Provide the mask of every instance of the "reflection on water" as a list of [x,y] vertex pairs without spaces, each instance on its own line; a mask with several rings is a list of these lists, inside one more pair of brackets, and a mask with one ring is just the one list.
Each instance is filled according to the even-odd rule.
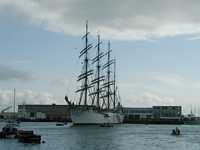
[[[182,135],[178,137],[170,135],[171,131],[176,126],[172,125],[127,125],[129,124],[116,125],[110,128],[104,128],[97,126],[78,126],[74,127],[66,126],[56,126],[56,123],[21,123],[20,128],[27,130],[33,130],[37,134],[42,134],[42,140],[47,142],[44,144],[35,145],[18,143],[16,140],[10,140],[0,139],[0,146],[2,150],[40,150],[133,150],[131,149],[138,150],[179,150],[177,149],[186,150],[200,150],[200,126],[189,126],[183,125],[178,127],[181,129]],[[0,127],[2,127],[4,123],[0,123]]]

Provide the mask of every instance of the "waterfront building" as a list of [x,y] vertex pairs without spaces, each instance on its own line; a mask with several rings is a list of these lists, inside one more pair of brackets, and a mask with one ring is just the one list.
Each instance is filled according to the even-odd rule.
[[180,118],[182,115],[182,107],[180,106],[153,106],[153,117],[156,118]]
[[0,115],[0,120],[3,119],[11,119],[15,118],[16,114],[17,113],[11,112],[1,112]]
[[152,106],[154,107],[138,108],[140,107],[136,108],[127,107],[123,108],[124,113],[125,117],[125,120],[131,121],[140,120],[156,120],[169,119],[170,121],[170,119],[174,120],[173,119],[177,120],[181,119],[182,115],[182,110],[181,106]]
[[151,118],[153,117],[152,113],[153,115],[153,109],[151,108],[141,108],[137,107],[139,108],[126,107],[123,109],[124,111],[125,118],[130,119],[142,119]]
[[[180,120],[182,116],[182,110],[181,106],[154,106],[152,107],[142,107],[144,108],[136,107],[125,107],[124,106],[123,111],[125,118],[125,122],[128,121],[126,122],[142,121],[142,123],[146,121],[154,121],[158,122],[161,120]],[[70,110],[68,105],[58,105],[52,104],[54,105],[19,105],[18,108],[18,119],[22,120],[39,121],[70,121],[71,119]]]
[[36,120],[43,121],[69,121],[70,119],[70,113],[68,105],[59,105],[53,104],[51,105],[18,105],[18,119],[23,120],[27,120],[38,121]]

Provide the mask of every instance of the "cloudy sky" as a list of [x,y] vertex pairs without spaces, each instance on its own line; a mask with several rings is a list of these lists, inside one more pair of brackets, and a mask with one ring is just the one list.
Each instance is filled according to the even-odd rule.
[[85,21],[89,19],[90,41],[94,44],[97,32],[101,33],[103,40],[103,49],[106,49],[106,42],[110,39],[114,57],[115,56],[117,60],[117,78],[122,102],[124,106],[143,107],[155,105],[183,105],[184,112],[188,112],[192,108],[196,113],[200,113],[200,14],[200,0],[153,0],[149,1],[145,0],[66,0],[22,0],[18,1],[8,0],[0,0],[0,109],[12,104],[13,88],[17,88],[17,100],[19,104],[26,103],[52,104],[50,103],[65,104],[64,95],[67,94],[72,99],[79,98],[74,92],[77,88],[76,77],[80,71],[80,61],[78,58],[79,50],[84,46],[80,38],[84,33]]

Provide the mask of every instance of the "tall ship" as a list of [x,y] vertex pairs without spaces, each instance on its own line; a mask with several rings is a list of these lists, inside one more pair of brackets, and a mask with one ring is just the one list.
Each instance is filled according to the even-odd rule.
[[[88,26],[88,22],[86,22],[86,29],[85,34],[82,38],[84,41],[84,48],[80,52],[79,58],[81,59],[83,65],[81,73],[78,77],[77,81],[81,83],[80,88],[76,91],[79,95],[79,101],[75,102],[70,101],[66,95],[65,98],[66,101],[70,107],[72,123],[76,125],[97,124],[103,124],[107,123],[112,124],[118,124],[123,122],[124,116],[122,112],[122,106],[120,102],[120,98],[118,90],[116,83],[116,59],[112,58],[111,54],[112,50],[109,41],[106,52],[103,52],[101,49],[102,42],[98,33],[97,38],[97,44],[94,46],[90,43],[89,38]],[[90,58],[92,52],[96,53],[94,57]]]

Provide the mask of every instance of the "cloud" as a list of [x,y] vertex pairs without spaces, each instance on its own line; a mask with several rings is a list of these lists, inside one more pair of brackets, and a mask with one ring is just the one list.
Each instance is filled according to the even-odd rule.
[[[49,85],[54,92],[58,94],[58,93],[63,96],[63,95],[65,95],[69,96],[70,99],[74,99],[78,97],[76,96],[80,96],[75,92],[78,88],[79,89],[78,83],[76,81],[76,76],[74,76],[72,77],[67,78],[61,77],[60,77],[52,79],[49,80]],[[62,102],[63,98],[62,96],[61,100]]]
[[[21,104],[50,104],[55,103],[55,97],[51,94],[48,92],[37,92],[32,90],[28,90],[28,89],[26,90],[22,90],[18,91],[17,89],[16,94],[16,105]],[[0,108],[2,109],[6,107],[7,106],[12,106],[13,108],[13,91],[9,90],[0,90]]]
[[173,73],[159,72],[143,72],[139,73],[136,73],[130,77],[132,78],[124,81],[123,80],[121,84],[120,82],[120,86],[127,89],[128,88],[134,88],[143,87],[144,90],[146,90],[150,88],[157,87],[157,89],[164,88],[168,88],[168,90],[172,90],[177,89],[183,90],[185,89],[190,90],[188,89],[195,90],[193,89],[199,90],[200,86],[200,80],[197,80],[190,77],[189,79],[187,76],[180,74]]
[[175,103],[175,102],[174,98],[161,95],[157,93],[147,92],[143,92],[139,94],[135,94],[131,96],[126,98],[124,102],[123,102],[125,106],[140,107],[150,107],[158,105],[174,105]]
[[63,87],[61,88],[65,87],[65,88],[69,86],[69,80],[62,78],[59,78],[52,80],[49,82],[51,86],[59,87]]
[[156,82],[160,82],[158,83],[162,84],[166,86],[177,87],[181,88],[179,87],[185,87],[185,83],[187,82],[191,84],[193,83],[191,81],[187,81],[190,79],[187,79],[180,75],[175,74],[171,74],[167,73],[169,74],[165,73],[167,74],[152,72],[154,73],[150,73],[150,75],[153,81]]
[[145,72],[140,73],[136,73],[129,79],[120,82],[119,87],[122,103],[127,107],[150,107],[153,105],[179,105],[183,106],[184,110],[184,112],[188,113],[191,107],[191,104],[195,106],[199,106],[199,102],[200,96],[199,92],[200,88],[200,81],[198,80],[192,79],[180,74],[171,73],[157,72]]
[[40,26],[50,31],[57,32],[62,32],[68,35],[79,35],[83,33],[84,29],[83,29],[85,20],[89,20],[91,25],[90,28],[93,34],[96,34],[96,30],[100,30],[104,37],[107,38],[125,40],[140,40],[155,39],[163,37],[180,35],[184,34],[189,35],[195,34],[196,35],[200,33],[200,8],[199,10],[200,0],[177,0],[169,1],[153,0],[149,1],[143,0],[128,0],[124,1],[120,0],[91,0],[59,0],[55,1],[43,0],[22,0],[18,1],[8,0],[0,0],[0,9],[3,11],[9,11],[13,13],[35,25]]
[[200,36],[198,36],[200,35],[196,36],[195,35],[191,37],[187,40],[192,40],[190,41],[196,40],[200,40]]
[[184,77],[183,75],[164,73],[166,74],[158,73],[157,73],[153,72],[155,73],[150,73],[151,75],[151,77],[154,82],[158,82],[164,86],[167,86],[175,89],[176,88],[185,89],[189,89],[193,90],[195,89],[199,90],[200,86],[200,81],[198,80],[193,80],[190,78]]
[[34,77],[30,74],[26,72],[19,70],[13,69],[12,67],[8,66],[0,65],[0,81],[15,80],[26,81],[34,79],[32,78]]

